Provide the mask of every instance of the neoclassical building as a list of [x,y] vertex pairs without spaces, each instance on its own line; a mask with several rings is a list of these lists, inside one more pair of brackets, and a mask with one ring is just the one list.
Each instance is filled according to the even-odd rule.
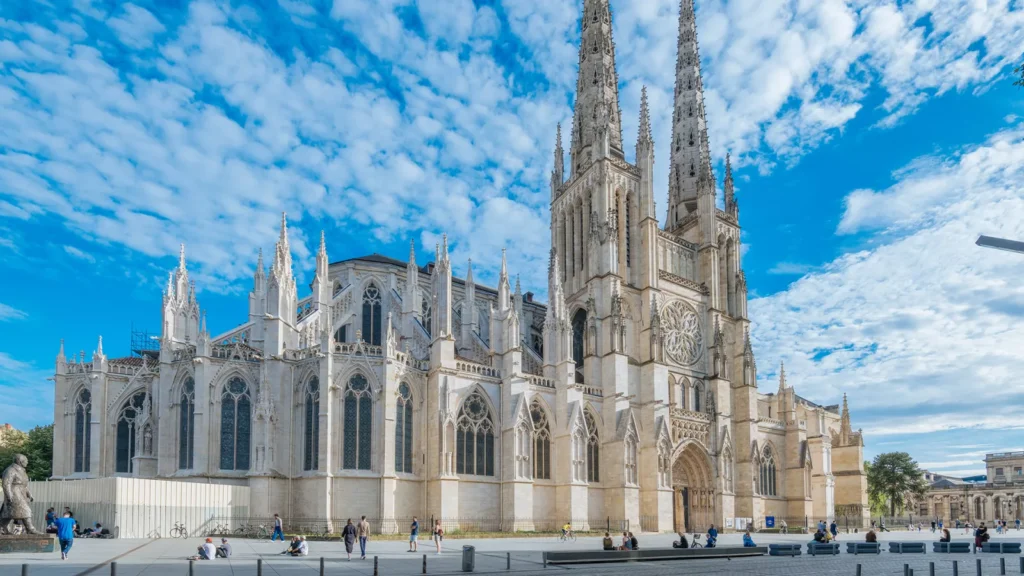
[[846,405],[820,406],[798,396],[781,373],[776,393],[759,393],[747,313],[747,288],[740,260],[739,211],[727,158],[723,210],[716,208],[717,187],[709,151],[692,0],[681,2],[666,222],[659,226],[654,200],[654,149],[646,93],[642,97],[635,163],[624,157],[610,9],[607,0],[583,2],[578,88],[566,170],[559,127],[551,179],[551,247],[546,306],[512,282],[504,260],[496,289],[474,283],[471,262],[465,279],[454,278],[446,240],[423,267],[411,247],[407,262],[377,255],[330,263],[322,236],[309,295],[299,299],[285,220],[268,271],[260,254],[243,320],[228,333],[209,335],[183,253],[165,288],[159,352],[108,360],[100,344],[91,358],[57,355],[53,476],[66,480],[116,475],[249,485],[251,514],[317,518],[404,518],[498,519],[504,529],[549,528],[570,519],[580,527],[625,519],[646,530],[698,529],[733,518],[787,517],[792,522],[831,517],[841,505],[846,513],[868,517],[862,434],[853,430]]
[[974,523],[1006,520],[1011,523],[1019,519],[1024,521],[1024,451],[988,453],[985,458],[986,474],[977,481],[926,472],[925,479],[928,484],[928,491],[925,496],[917,501],[910,511],[922,517],[944,519],[948,522],[967,521]]

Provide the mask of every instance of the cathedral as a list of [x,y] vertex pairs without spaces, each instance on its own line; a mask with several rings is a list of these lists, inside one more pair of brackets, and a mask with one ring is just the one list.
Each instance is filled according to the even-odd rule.
[[740,216],[728,157],[719,210],[708,140],[693,0],[680,4],[667,214],[663,226],[656,217],[654,148],[646,91],[642,94],[634,164],[624,154],[609,0],[584,0],[576,101],[566,157],[559,126],[551,178],[551,244],[546,306],[511,277],[503,256],[497,287],[476,284],[470,262],[465,278],[454,278],[446,239],[428,261],[411,246],[406,262],[377,254],[331,263],[322,235],[309,295],[299,299],[285,218],[268,270],[260,253],[245,316],[227,333],[210,335],[187,266],[184,248],[164,290],[159,350],[108,360],[100,343],[88,363],[84,354],[65,356],[63,341],[56,363],[53,476],[63,480],[120,476],[249,486],[252,517],[346,518],[364,515],[375,520],[443,518],[465,528],[489,520],[504,530],[547,530],[571,520],[577,529],[603,528],[609,519],[648,531],[704,531],[708,525],[764,527],[772,517],[800,524],[842,515],[868,519],[862,433],[852,428],[847,404],[822,406],[797,395],[781,370],[776,392],[759,393],[747,311],[747,287],[740,259]]

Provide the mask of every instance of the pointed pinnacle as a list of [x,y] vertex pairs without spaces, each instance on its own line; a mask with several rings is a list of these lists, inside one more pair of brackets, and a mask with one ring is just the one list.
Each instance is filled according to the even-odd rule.
[[559,122],[556,127],[556,146],[555,148],[556,152],[560,152],[562,149],[562,138],[561,123]]
[[99,355],[103,355],[103,339],[101,335],[98,337],[97,354]]
[[185,247],[185,244],[181,242],[179,253],[179,270],[184,271],[186,270]]
[[502,257],[501,264],[500,277],[504,279],[508,277],[507,267],[506,254],[506,250],[504,247],[502,250]]
[[59,357],[63,357],[65,356],[64,343],[64,339],[60,339],[60,346],[58,355]]
[[287,245],[287,219],[286,212],[282,212],[281,218],[280,233],[279,237],[281,245]]
[[442,252],[445,258],[447,258],[449,251],[448,244],[447,235],[445,232],[442,237]]
[[324,254],[326,254],[325,231],[321,230],[319,250],[319,253]]
[[642,141],[653,142],[647,93],[647,88],[645,84],[642,89],[640,112],[640,119],[638,133],[638,142]]
[[520,278],[518,274],[517,274],[515,286],[515,293],[520,295],[521,291]]
[[412,240],[410,240],[409,261],[409,265],[415,266],[415,242]]
[[263,255],[262,248],[259,248],[258,253],[258,258],[257,263],[256,265],[258,270],[262,271],[264,267]]
[[467,285],[471,284],[473,283],[472,264],[472,259],[470,258],[468,259],[467,272],[466,281]]

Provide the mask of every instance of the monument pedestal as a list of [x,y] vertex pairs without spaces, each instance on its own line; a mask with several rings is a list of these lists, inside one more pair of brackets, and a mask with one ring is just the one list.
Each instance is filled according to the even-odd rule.
[[21,535],[0,535],[0,554],[5,553],[52,553],[57,547],[57,543],[55,535],[51,534],[41,534],[37,535],[29,534]]

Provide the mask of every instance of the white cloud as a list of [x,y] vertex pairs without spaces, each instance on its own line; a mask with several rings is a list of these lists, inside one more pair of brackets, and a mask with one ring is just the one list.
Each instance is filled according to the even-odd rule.
[[816,267],[808,264],[803,264],[790,262],[780,261],[767,271],[769,274],[782,275],[803,275],[817,268]]
[[1024,219],[1011,216],[1024,214],[1024,129],[1013,128],[995,134],[983,144],[946,158],[921,158],[896,174],[900,181],[884,191],[852,191],[847,201],[846,229],[852,231],[867,227],[887,227],[866,248],[841,257],[792,284],[786,291],[749,302],[759,365],[769,367],[784,359],[790,382],[807,395],[824,400],[837,399],[846,391],[866,432],[874,436],[935,433],[944,430],[1003,430],[1017,420],[1016,408],[1024,398],[1024,384],[1019,380],[1020,352],[1024,347],[1024,290],[1017,280],[1024,275],[1024,259],[1020,255],[975,247],[978,232],[1013,238],[1024,238]]
[[78,259],[84,260],[91,263],[95,261],[95,257],[92,255],[72,246],[65,245],[63,248],[66,253],[71,256]]
[[135,49],[143,49],[151,46],[155,35],[165,31],[164,27],[151,12],[134,4],[123,4],[121,12],[118,17],[112,18],[106,22],[110,28],[115,31],[119,39],[126,45]]
[[29,316],[24,312],[5,304],[0,303],[0,321],[19,320],[27,318]]

